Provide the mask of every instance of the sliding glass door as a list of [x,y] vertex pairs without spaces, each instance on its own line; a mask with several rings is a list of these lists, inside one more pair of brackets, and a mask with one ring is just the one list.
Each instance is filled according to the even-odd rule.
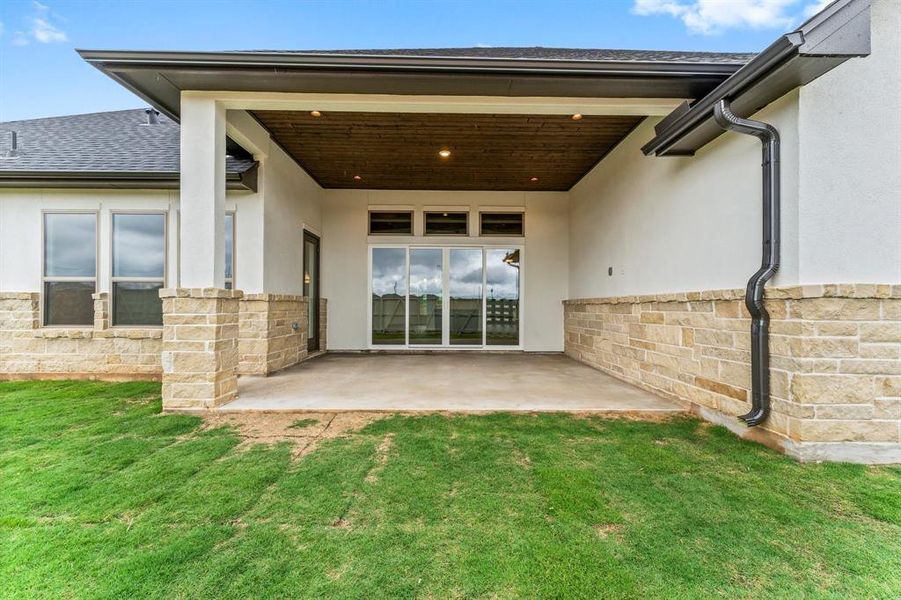
[[370,264],[370,342],[373,347],[449,348],[520,347],[520,321],[521,249],[486,247],[382,247],[371,247]]

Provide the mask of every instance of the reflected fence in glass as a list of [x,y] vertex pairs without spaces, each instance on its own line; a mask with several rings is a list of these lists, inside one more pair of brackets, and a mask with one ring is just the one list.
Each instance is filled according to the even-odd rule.
[[409,320],[408,345],[441,345],[443,341],[443,251],[439,248],[412,248],[409,254]]
[[519,345],[520,309],[520,251],[516,249],[487,249],[486,254],[486,286],[487,290],[486,307],[486,345]]
[[371,277],[372,289],[372,320],[371,335],[373,345],[406,345],[406,275],[407,269],[405,248],[372,248],[372,273]]
[[482,345],[483,341],[482,315],[483,295],[483,252],[481,248],[455,249],[449,251],[448,295],[449,299],[449,342],[453,345]]

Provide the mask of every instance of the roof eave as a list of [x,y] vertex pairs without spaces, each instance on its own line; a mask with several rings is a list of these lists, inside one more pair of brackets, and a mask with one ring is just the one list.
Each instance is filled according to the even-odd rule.
[[724,132],[713,120],[713,107],[722,99],[730,100],[732,112],[741,117],[749,117],[768,104],[796,88],[806,84],[853,57],[867,56],[870,52],[870,25],[869,16],[870,0],[837,0],[792,32],[781,37],[704,97],[691,105],[680,107],[658,124],[655,137],[642,147],[644,155],[669,156],[689,156]]
[[639,97],[698,98],[739,69],[740,63],[624,61],[546,60],[506,58],[461,58],[439,57],[255,53],[92,50],[77,50],[81,57],[171,118],[178,120],[181,90],[208,90],[332,93],[532,96]]

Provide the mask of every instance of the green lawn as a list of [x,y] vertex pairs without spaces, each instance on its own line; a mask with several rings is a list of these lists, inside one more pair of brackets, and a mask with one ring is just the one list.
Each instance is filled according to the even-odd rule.
[[687,417],[664,423],[528,415],[389,417],[343,437],[322,442],[314,452],[295,460],[288,444],[236,448],[241,438],[231,429],[200,430],[200,418],[161,415],[158,384],[40,383],[0,383],[0,597],[210,597],[451,598],[455,597],[890,598],[901,598],[901,470],[830,464],[804,465]]

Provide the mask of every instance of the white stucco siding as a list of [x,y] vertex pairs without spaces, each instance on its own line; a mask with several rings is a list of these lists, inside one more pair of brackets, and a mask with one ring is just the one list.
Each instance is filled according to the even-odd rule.
[[[568,225],[568,193],[399,191],[326,190],[323,204],[323,295],[329,299],[329,349],[366,349],[368,342],[368,249],[370,244],[462,246],[469,245],[520,245],[524,247],[522,287],[522,342],[526,351],[560,351],[563,347],[563,337],[561,301],[566,298],[568,251],[566,236]],[[422,210],[459,208],[470,212],[470,237],[408,236],[367,236],[368,212],[371,207],[401,207],[414,211],[417,232],[421,232]],[[513,207],[525,210],[525,237],[497,238],[477,238],[479,209]]]
[[[42,213],[55,210],[66,211],[78,210],[97,211],[100,215],[98,235],[98,291],[110,291],[111,239],[111,214],[117,211],[164,211],[168,212],[167,233],[167,264],[166,281],[169,286],[178,286],[178,217],[179,201],[177,191],[155,190],[113,190],[9,189],[0,191],[0,292],[37,292],[41,290],[42,270]],[[260,271],[257,265],[262,263],[262,250],[255,247],[261,214],[259,196],[246,192],[228,192],[225,209],[236,213],[236,286],[242,289],[255,286],[254,274]]]
[[850,60],[800,90],[800,259],[802,283],[839,282],[901,283],[901,112],[897,109],[901,103],[901,4],[896,0],[875,0],[871,8],[872,50],[869,57]]
[[264,291],[270,293],[302,294],[303,290],[303,230],[305,226],[316,232],[322,231],[321,198],[323,191],[309,175],[304,171],[275,143],[271,142],[270,152],[261,167],[264,221],[262,241],[264,246]]
[[[654,136],[655,118],[648,118],[571,190],[569,298],[596,297],[742,287],[759,265],[761,253],[761,149],[756,138],[726,133],[691,157],[645,157],[639,148]],[[797,237],[797,93],[790,94],[755,115],[779,128],[782,140],[782,268],[773,283],[779,286],[798,282]]]

